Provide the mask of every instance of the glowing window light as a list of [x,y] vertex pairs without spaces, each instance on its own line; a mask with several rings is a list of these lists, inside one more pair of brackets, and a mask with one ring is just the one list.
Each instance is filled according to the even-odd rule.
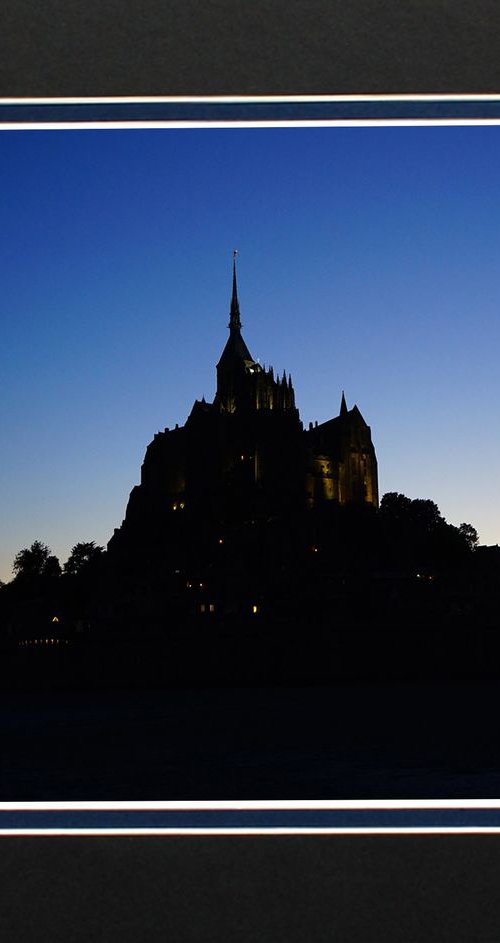
[[54,616],[51,621],[53,622],[51,623],[58,623],[60,621],[58,617],[56,616]]
[[253,604],[252,607],[252,612],[253,614],[257,614],[259,610],[258,606],[255,604]]
[[218,545],[223,545],[224,541],[223,538],[219,538],[218,543],[220,544]]
[[215,606],[212,602],[210,605],[209,603],[209,612],[214,613],[215,611]]

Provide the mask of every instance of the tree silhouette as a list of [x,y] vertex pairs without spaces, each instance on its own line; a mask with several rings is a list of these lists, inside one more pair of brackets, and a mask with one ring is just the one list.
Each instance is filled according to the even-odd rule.
[[73,547],[70,555],[63,568],[65,575],[76,576],[81,574],[89,569],[102,555],[104,551],[103,547],[96,545],[94,541],[89,542],[79,542]]
[[48,546],[40,541],[36,539],[29,549],[26,548],[18,552],[14,560],[12,569],[16,580],[24,580],[42,577],[56,577],[60,575],[61,569],[59,562],[56,556],[52,555]]
[[441,527],[446,523],[437,506],[431,499],[415,499],[411,501],[410,516],[413,523],[421,530],[430,533]]
[[380,516],[394,520],[407,520],[411,512],[411,507],[412,501],[403,494],[395,492],[389,492],[383,495],[380,504]]
[[389,492],[384,495],[380,504],[380,514],[382,518],[392,522],[402,523],[405,527],[415,527],[428,532],[435,530],[446,523],[435,503],[429,499],[411,499],[401,493]]
[[467,523],[461,523],[458,529],[459,533],[464,540],[468,547],[472,550],[477,546],[479,539],[478,533],[476,529],[471,525]]
[[380,505],[379,516],[382,527],[381,535],[388,555],[395,564],[404,562],[410,566],[427,564],[445,567],[470,554],[478,542],[477,532],[472,525],[463,524],[459,527],[449,524],[441,514],[437,505],[430,499],[411,499],[400,493],[388,493],[383,496]]

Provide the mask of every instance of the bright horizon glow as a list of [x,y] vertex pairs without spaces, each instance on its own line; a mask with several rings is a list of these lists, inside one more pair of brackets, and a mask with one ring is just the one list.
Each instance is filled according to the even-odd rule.
[[479,530],[481,543],[500,543],[500,512],[495,495],[500,457],[500,381],[498,375],[500,284],[495,272],[500,248],[499,127],[288,128],[195,130],[4,131],[1,137],[3,263],[2,425],[0,578],[9,581],[15,553],[40,538],[64,564],[75,542],[93,540],[104,546],[123,518],[129,492],[138,481],[145,448],[157,430],[185,423],[195,398],[213,399],[216,364],[227,338],[233,246],[238,248],[238,282],[243,336],[255,360],[291,372],[303,425],[337,416],[343,388],[350,409],[356,402],[371,428],[378,460],[380,495],[390,490],[434,500],[449,523],[469,522]]

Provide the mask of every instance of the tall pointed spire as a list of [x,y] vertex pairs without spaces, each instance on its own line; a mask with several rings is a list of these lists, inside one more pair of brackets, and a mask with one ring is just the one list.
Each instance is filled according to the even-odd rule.
[[232,292],[229,327],[232,333],[235,331],[239,333],[241,328],[241,321],[237,291],[236,270],[236,257],[239,251],[235,249],[233,252],[233,271]]
[[[234,371],[246,370],[245,363],[254,365],[253,359],[246,345],[241,333],[241,323],[237,291],[236,270],[236,260],[237,250],[233,250],[233,261],[232,266],[233,272],[232,291],[229,326],[230,333],[220,359],[217,365],[218,387],[218,395],[220,394],[227,380],[232,389],[233,378],[229,383],[228,377],[233,377]],[[223,376],[227,377],[223,383]]]
[[342,416],[347,415],[348,412],[345,397],[344,391],[342,391],[342,395],[340,411],[340,415]]

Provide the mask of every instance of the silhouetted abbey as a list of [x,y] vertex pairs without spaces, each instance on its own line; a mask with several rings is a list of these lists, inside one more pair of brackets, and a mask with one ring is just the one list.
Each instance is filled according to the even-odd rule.
[[369,427],[356,406],[348,410],[343,393],[339,416],[304,430],[295,401],[291,376],[274,377],[272,368],[266,369],[253,359],[242,336],[234,259],[228,340],[217,365],[217,390],[212,403],[197,399],[184,426],[158,433],[148,447],[141,473],[141,484],[133,488],[122,527],[116,530],[109,544],[110,550],[162,540],[167,536],[173,515],[188,515],[193,520],[220,521],[230,523],[259,520],[306,508],[317,508],[326,502],[360,502],[378,506],[377,464]]
[[[92,570],[14,580],[0,591],[0,622],[9,627],[3,638],[12,646],[19,643],[26,658],[53,648],[54,616],[57,612],[58,636],[81,683],[152,684],[329,683],[335,679],[420,676],[431,677],[436,670],[448,678],[471,672],[487,673],[500,665],[498,554],[481,554],[474,528],[447,524],[433,501],[392,493],[384,496],[378,509],[377,466],[370,431],[356,406],[348,410],[343,393],[338,417],[302,429],[290,376],[277,378],[253,359],[242,337],[234,261],[228,340],[217,365],[217,387],[213,402],[196,401],[184,427],[157,434],[147,449],[139,485],[132,490],[124,521]],[[35,660],[32,677],[47,678]],[[30,677],[24,660],[18,678]]]

